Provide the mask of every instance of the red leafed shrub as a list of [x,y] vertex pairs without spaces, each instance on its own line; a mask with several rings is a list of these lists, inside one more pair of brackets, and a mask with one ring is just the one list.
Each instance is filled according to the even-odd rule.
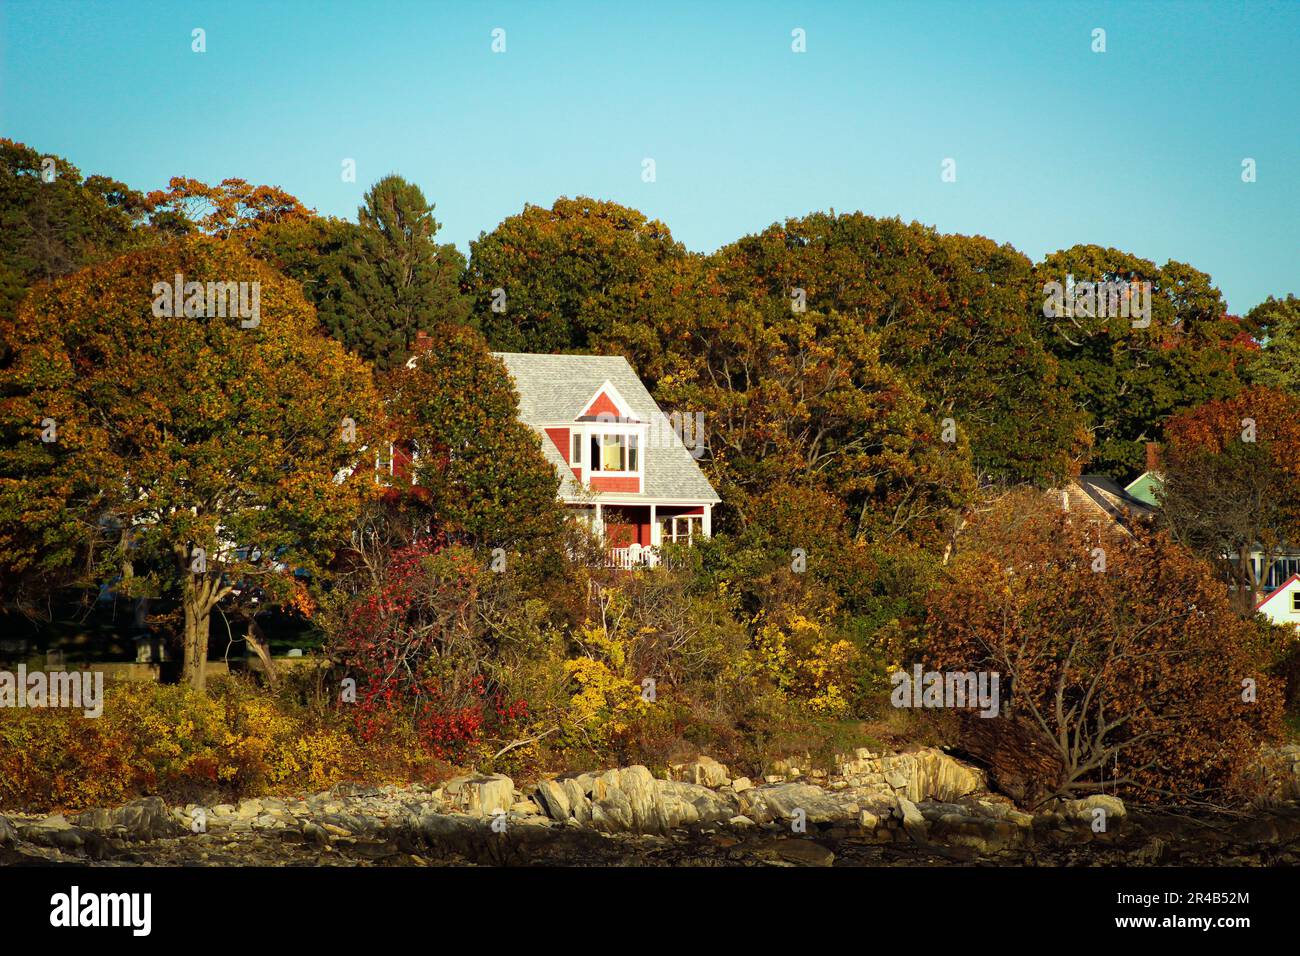
[[522,722],[528,713],[525,701],[508,702],[490,685],[482,667],[491,651],[477,606],[485,568],[471,550],[426,539],[397,550],[381,574],[380,583],[350,600],[335,638],[334,652],[356,684],[356,702],[349,705],[359,732],[365,740],[384,739],[412,729],[432,755],[453,759],[469,755],[476,745]]

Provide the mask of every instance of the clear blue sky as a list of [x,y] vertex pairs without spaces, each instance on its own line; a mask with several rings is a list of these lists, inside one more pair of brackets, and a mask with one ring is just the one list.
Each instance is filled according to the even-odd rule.
[[[501,3],[367,2],[74,3],[3,0],[0,10],[0,133],[144,190],[179,174],[214,182],[229,176],[282,186],[322,213],[352,217],[367,185],[391,170],[417,182],[436,205],[444,236],[462,247],[528,202],[549,205],[557,196],[584,194],[625,203],[663,220],[690,249],[705,251],[789,216],[830,208],[912,220],[1010,242],[1033,258],[1082,241],[1116,246],[1156,261],[1184,260],[1213,275],[1233,311],[1243,312],[1268,295],[1300,290],[1300,3],[722,2]],[[939,166],[946,156],[957,161],[957,183],[942,183]],[[491,53],[491,30],[506,29],[506,54]],[[807,53],[791,53],[791,30],[807,31]],[[207,53],[190,52],[194,27],[206,29]],[[342,159],[357,160],[357,183],[341,182]],[[1241,182],[1241,161],[1257,160],[1258,182]],[[1106,29],[1107,53],[1091,52],[1094,27]],[[645,157],[657,161],[657,182],[641,181]]]

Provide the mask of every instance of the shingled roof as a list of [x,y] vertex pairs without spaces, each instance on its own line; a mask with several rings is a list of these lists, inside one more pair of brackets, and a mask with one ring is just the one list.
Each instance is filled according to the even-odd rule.
[[1101,475],[1083,475],[1072,480],[1067,487],[1056,492],[1065,495],[1066,511],[1082,513],[1100,522],[1109,533],[1132,535],[1129,526],[1132,522],[1149,519],[1157,510],[1145,502],[1133,497],[1111,479]]
[[[492,353],[505,364],[519,393],[520,420],[535,428],[576,423],[599,388],[609,381],[630,408],[636,421],[655,422],[663,414],[632,367],[623,356],[606,356],[518,353]],[[666,428],[653,428],[644,453],[644,483],[642,493],[631,497],[717,503],[721,501],[688,449],[674,432]],[[597,498],[601,495],[582,488],[552,441],[542,434],[543,449],[561,477],[560,495],[566,499]]]

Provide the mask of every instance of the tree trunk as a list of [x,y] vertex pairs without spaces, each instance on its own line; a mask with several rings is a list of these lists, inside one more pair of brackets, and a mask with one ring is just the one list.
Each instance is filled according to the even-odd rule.
[[276,687],[276,677],[273,661],[268,643],[256,622],[255,617],[249,617],[247,626],[246,641],[258,657],[264,668],[268,685],[273,692]]
[[1236,596],[1236,602],[1238,613],[1245,617],[1250,617],[1253,611],[1256,598],[1255,593],[1255,587],[1256,583],[1250,559],[1250,549],[1243,544],[1239,550],[1239,584]]
[[968,711],[960,711],[958,724],[961,730],[960,745],[954,750],[986,767],[990,784],[998,791],[1010,797],[1021,807],[1032,806],[1059,786],[1066,774],[1060,756],[1044,741],[1041,730],[1026,720],[1010,715],[994,720],[982,718]]
[[208,598],[207,581],[191,574],[185,577],[183,597],[184,621],[183,656],[183,673],[185,681],[201,693],[206,687],[206,662],[208,651],[211,604]]

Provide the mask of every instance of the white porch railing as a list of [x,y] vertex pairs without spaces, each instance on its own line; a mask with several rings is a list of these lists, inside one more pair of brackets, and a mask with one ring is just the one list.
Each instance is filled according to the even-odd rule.
[[614,548],[609,550],[609,566],[625,570],[630,570],[642,567],[656,568],[661,560],[657,550],[652,547],[644,547],[637,544],[633,544],[625,548]]

